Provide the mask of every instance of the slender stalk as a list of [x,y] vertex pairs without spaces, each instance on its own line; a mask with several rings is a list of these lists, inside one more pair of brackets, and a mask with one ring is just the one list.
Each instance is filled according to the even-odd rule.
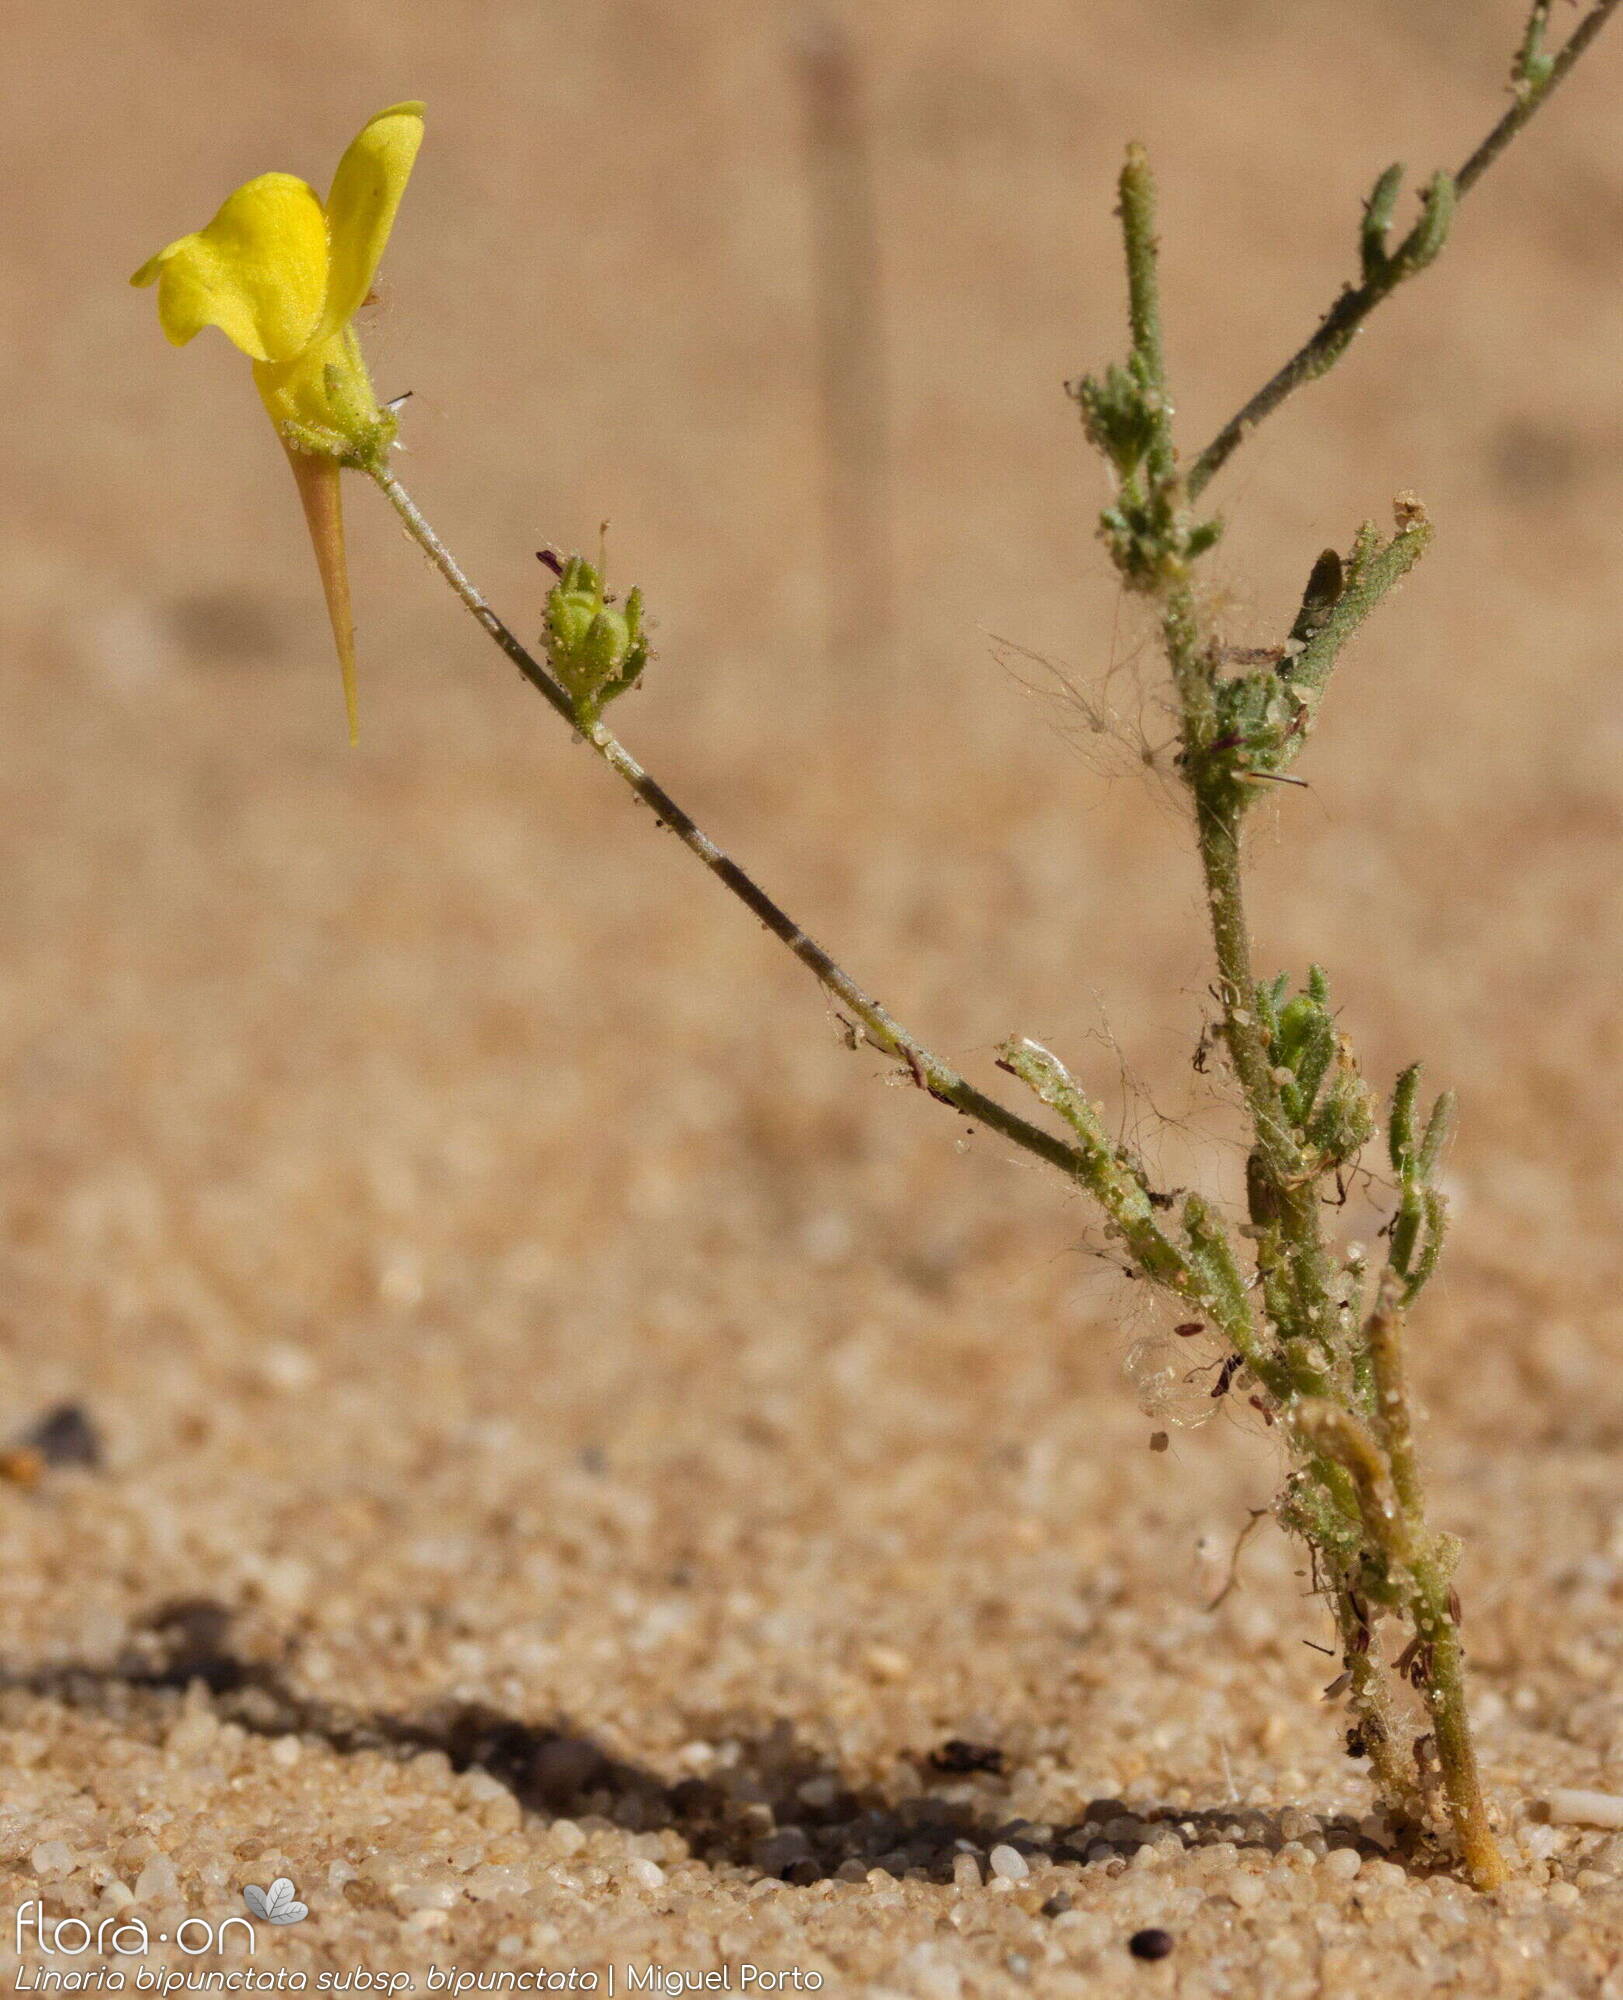
[[1425,1641],[1424,1696],[1435,1730],[1438,1759],[1450,1820],[1466,1868],[1477,1888],[1489,1891],[1503,1884],[1509,1872],[1489,1822],[1469,1720],[1464,1677],[1464,1657],[1455,1614],[1440,1564],[1434,1555],[1415,1564],[1419,1587],[1415,1611],[1416,1629]]
[[1418,1525],[1423,1517],[1423,1497],[1413,1436],[1402,1350],[1401,1284],[1389,1273],[1365,1328],[1365,1346],[1370,1358],[1376,1424],[1383,1442],[1397,1500],[1413,1524]]
[[[1540,75],[1529,74],[1525,62],[1531,46],[1525,42],[1517,58],[1516,101],[1488,133],[1454,176],[1457,192],[1463,195],[1479,180],[1570,71],[1619,6],[1619,0],[1595,0],[1588,13]],[[1529,25],[1548,20],[1548,0],[1534,6]]]
[[1349,1705],[1358,1722],[1362,1745],[1375,1774],[1377,1787],[1391,1817],[1400,1824],[1393,1831],[1407,1831],[1423,1824],[1424,1802],[1393,1711],[1391,1692],[1375,1649],[1375,1636],[1366,1620],[1365,1608],[1348,1588],[1336,1589],[1333,1601],[1346,1665]]
[[[1217,653],[1184,562],[1170,556],[1161,570],[1162,638],[1180,707],[1181,769],[1194,799],[1200,857],[1205,879],[1227,1047],[1253,1124],[1273,1222],[1280,1227],[1295,1293],[1317,1323],[1327,1318],[1328,1279],[1315,1188],[1288,1120],[1255,1008],[1256,983],[1245,904],[1240,842],[1244,796],[1213,757],[1218,731]],[[1152,431],[1146,462],[1153,486],[1166,494],[1170,534],[1179,534],[1183,497],[1179,489],[1161,330],[1154,182],[1144,150],[1131,146],[1119,184],[1134,362]],[[1319,1393],[1317,1371],[1310,1368],[1300,1386]]]
[[1153,1196],[1145,1167],[1130,1148],[1110,1139],[1100,1112],[1052,1052],[1025,1037],[1003,1045],[999,1066],[1016,1076],[1073,1129],[1086,1160],[1084,1185],[1107,1215],[1110,1231],[1123,1242],[1138,1273],[1211,1318],[1223,1338],[1270,1393],[1283,1401],[1294,1385],[1264,1344],[1243,1279],[1229,1257],[1226,1239],[1213,1226],[1199,1197],[1187,1197],[1183,1213],[1186,1247],[1180,1247],[1160,1224],[1157,1208],[1171,1206],[1167,1196]]
[[[1344,289],[1306,342],[1222,428],[1192,463],[1187,479],[1188,497],[1196,499],[1242,441],[1298,389],[1326,373],[1379,303],[1421,265],[1365,278],[1362,283]],[[1538,76],[1527,75],[1519,58],[1515,100],[1451,179],[1455,201],[1469,192],[1565,78],[1623,0],[1596,0],[1561,50]],[[1542,8],[1535,7],[1533,21],[1541,21],[1548,11],[1547,1]]]
[[1505,1865],[1487,1821],[1466,1703],[1463,1649],[1459,1639],[1457,1601],[1448,1582],[1446,1548],[1425,1542],[1424,1498],[1414,1441],[1403,1359],[1402,1285],[1396,1273],[1387,1272],[1365,1330],[1377,1407],[1376,1419],[1396,1500],[1407,1522],[1410,1539],[1421,1550],[1407,1565],[1416,1580],[1411,1612],[1417,1637],[1422,1641],[1422,1690],[1437,1738],[1438,1760],[1452,1823],[1465,1863],[1479,1886],[1490,1887],[1504,1879]]
[[1171,426],[1171,411],[1166,392],[1158,277],[1158,241],[1156,233],[1156,191],[1146,152],[1140,144],[1130,145],[1119,182],[1120,213],[1123,225],[1129,293],[1129,321],[1134,352],[1142,364],[1150,411],[1155,419],[1148,456],[1148,466],[1152,481],[1162,484],[1173,477],[1175,458]]
[[[1315,1107],[1336,1045],[1327,1011],[1319,1015],[1328,1047],[1306,1086],[1307,1046],[1256,977],[1244,894],[1243,823],[1252,794],[1243,780],[1250,769],[1246,722],[1262,728],[1280,682],[1225,681],[1220,650],[1191,574],[1201,529],[1189,516],[1193,482],[1179,479],[1160,329],[1154,187],[1142,149],[1131,148],[1119,183],[1133,345],[1129,369],[1104,390],[1090,379],[1083,410],[1096,413],[1090,433],[1116,465],[1123,499],[1103,521],[1125,579],[1159,600],[1161,636],[1180,712],[1180,770],[1192,802],[1218,978],[1223,1036],[1255,1140],[1248,1168],[1249,1234],[1254,1242],[1275,1395],[1299,1466],[1285,1516],[1313,1549],[1341,1632],[1348,1687],[1382,1795],[1414,1834],[1425,1805],[1406,1765],[1387,1673],[1373,1653],[1381,1609],[1404,1609],[1414,1627],[1403,1665],[1424,1693],[1458,1855],[1481,1889],[1504,1880],[1504,1865],[1488,1823],[1464,1700],[1462,1657],[1444,1547],[1428,1534],[1401,1364],[1399,1316],[1418,1220],[1346,1369],[1335,1364],[1342,1308],[1320,1218],[1320,1187],[1336,1159],[1336,1132],[1351,1132],[1352,1155],[1374,1129],[1348,1111],[1343,1125],[1315,1123]],[[1362,531],[1348,570],[1331,554],[1335,596],[1296,656],[1281,656],[1304,680],[1295,696],[1303,734],[1310,725],[1336,651],[1424,547],[1429,530],[1415,503],[1401,507],[1399,536],[1382,546],[1372,528]],[[1414,1133],[1416,1072],[1406,1073],[1393,1106],[1392,1151],[1418,1218],[1447,1125],[1446,1111],[1436,1112],[1424,1143]],[[1365,264],[1378,263],[1385,284],[1402,276],[1405,260],[1434,255],[1440,233],[1389,258],[1383,248],[1384,214],[1373,213],[1375,245]],[[1309,1015],[1328,1006],[1321,974],[1301,998]],[[1373,1402],[1372,1423],[1353,1405]]]
[[[1239,812],[1202,797],[1196,781],[1197,842],[1207,893],[1225,1040],[1255,1136],[1252,1226],[1278,1228],[1297,1328],[1329,1338],[1334,1312],[1317,1180],[1289,1123],[1255,1008],[1256,981],[1246,908]],[[1301,1376],[1301,1386],[1310,1393],[1320,1392],[1316,1372]]]
[[681,841],[799,960],[828,992],[852,1012],[872,1047],[906,1067],[917,1087],[1077,1180],[1087,1182],[1089,1162],[1082,1151],[1017,1114],[970,1083],[898,1023],[737,864],[700,827],[600,721],[581,732],[569,694],[505,624],[461,568],[394,474],[385,467],[371,473],[413,540],[525,679]]
[[[1207,1289],[1199,1284],[1185,1255],[1160,1226],[1142,1165],[1126,1148],[1114,1144],[1106,1132],[1100,1115],[1059,1060],[1039,1044],[1023,1038],[1003,1045],[999,1066],[1020,1078],[1045,1105],[1057,1112],[1072,1129],[1087,1160],[1089,1188],[1121,1234],[1139,1268],[1152,1279],[1176,1291],[1197,1295]],[[1219,1309],[1214,1299],[1206,1305],[1216,1316]]]

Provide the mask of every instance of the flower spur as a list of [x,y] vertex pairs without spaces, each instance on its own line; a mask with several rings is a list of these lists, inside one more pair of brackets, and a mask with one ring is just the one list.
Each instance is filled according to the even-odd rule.
[[168,245],[133,274],[133,285],[157,284],[159,320],[171,343],[185,345],[205,326],[215,325],[252,361],[255,383],[293,469],[316,557],[342,673],[351,742],[358,729],[353,629],[339,487],[340,468],[379,470],[396,435],[393,415],[378,405],[352,322],[369,293],[422,137],[423,106],[407,101],[382,110],[363,127],[340,160],[325,204],[298,176],[277,172],[260,175],[232,192],[207,227]]

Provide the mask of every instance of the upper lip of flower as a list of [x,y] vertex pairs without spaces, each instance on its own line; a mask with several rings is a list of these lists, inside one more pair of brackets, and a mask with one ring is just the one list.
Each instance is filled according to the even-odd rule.
[[172,242],[141,266],[130,281],[139,286],[157,283],[160,322],[172,343],[182,346],[207,324],[217,326],[256,363],[292,363],[346,326],[368,295],[422,136],[423,105],[413,100],[388,107],[367,122],[339,162],[325,205],[303,179],[287,173],[262,174],[234,191],[205,228]]

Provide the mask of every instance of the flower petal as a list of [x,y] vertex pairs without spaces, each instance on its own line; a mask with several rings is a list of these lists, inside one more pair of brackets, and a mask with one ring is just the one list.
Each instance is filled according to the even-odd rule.
[[173,242],[133,274],[133,285],[159,284],[158,305],[161,326],[172,343],[182,346],[206,325],[217,325],[237,347],[257,361],[289,359],[309,343],[320,317],[328,279],[327,227],[319,200],[308,184],[291,174],[269,173],[251,180],[231,194],[206,228]]
[[329,236],[329,262],[326,298],[320,331],[329,336],[354,316],[370,290],[423,134],[423,104],[413,101],[391,106],[372,118],[347,149],[334,176],[326,207]]

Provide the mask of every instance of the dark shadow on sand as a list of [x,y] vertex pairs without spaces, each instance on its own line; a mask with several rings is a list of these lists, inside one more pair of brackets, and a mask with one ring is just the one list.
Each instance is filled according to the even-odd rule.
[[[320,1741],[336,1752],[443,1753],[456,1771],[483,1770],[509,1789],[524,1809],[546,1819],[598,1817],[634,1833],[673,1828],[695,1857],[804,1885],[836,1875],[858,1880],[876,1866],[898,1877],[949,1882],[958,1854],[973,1853],[984,1871],[992,1847],[1011,1845],[1035,1867],[1051,1863],[1122,1867],[1147,1841],[1192,1848],[1223,1842],[1276,1851],[1292,1837],[1382,1855],[1351,1820],[1222,1805],[1196,1809],[1132,1808],[1117,1799],[1093,1800],[1076,1824],[1050,1827],[994,1814],[1001,1778],[984,1776],[967,1802],[961,1791],[972,1746],[951,1743],[935,1753],[940,1785],[957,1793],[892,1799],[874,1787],[852,1786],[783,1722],[750,1737],[724,1731],[741,1753],[720,1774],[671,1782],[611,1755],[562,1719],[541,1725],[471,1703],[430,1708],[415,1716],[368,1714],[296,1692],[281,1666],[234,1650],[231,1610],[208,1599],[187,1599],[158,1607],[122,1655],[108,1666],[56,1665],[28,1670],[0,1669],[0,1691],[26,1692],[134,1722],[165,1719],[180,1695],[201,1685],[219,1718],[266,1737],[294,1735]],[[996,1751],[973,1750],[983,1770],[1000,1762]]]

